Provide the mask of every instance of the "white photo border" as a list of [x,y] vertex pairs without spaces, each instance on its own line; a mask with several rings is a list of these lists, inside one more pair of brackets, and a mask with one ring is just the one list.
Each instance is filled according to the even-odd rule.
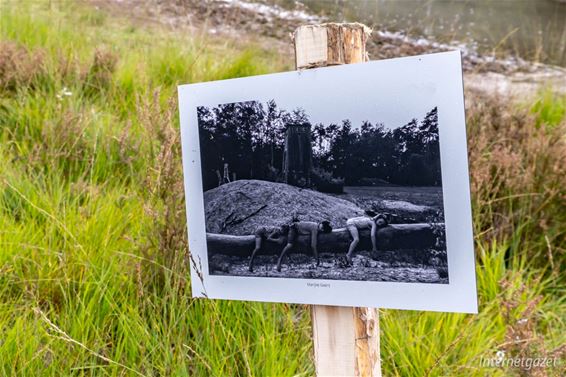
[[[478,309],[476,285],[475,263],[468,167],[464,100],[460,50],[433,54],[314,69],[178,86],[184,180],[191,265],[192,296],[222,299],[325,305],[367,307],[450,312],[477,313]],[[438,107],[438,116],[443,196],[449,278],[449,284],[283,278],[226,276],[209,274],[205,225],[205,219],[197,111],[197,107],[247,101],[267,101],[285,95],[303,96],[320,89],[322,100],[330,82],[338,88],[354,90],[362,83],[375,87],[376,101],[389,90],[393,90],[392,83],[417,90],[421,87],[435,88],[426,95],[432,95]]]

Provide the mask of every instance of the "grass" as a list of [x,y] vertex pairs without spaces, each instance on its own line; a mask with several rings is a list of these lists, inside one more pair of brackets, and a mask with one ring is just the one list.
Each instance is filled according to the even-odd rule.
[[[225,376],[311,376],[313,372],[308,306],[196,300],[190,297],[175,87],[176,83],[212,80],[288,69],[274,53],[255,45],[212,38],[196,33],[174,33],[154,25],[141,25],[82,3],[2,2],[0,12],[0,375],[35,376],[83,375],[110,376],[212,375]],[[381,319],[383,371],[386,376],[449,376],[535,375],[536,370],[482,368],[479,361],[502,349],[512,356],[564,356],[566,306],[564,286],[566,204],[564,107],[562,100],[544,95],[529,110],[479,97],[469,103],[468,115],[480,309],[478,316],[385,310]],[[547,369],[548,375],[560,376],[561,369]]]
[[552,91],[550,87],[539,94],[539,98],[537,100],[531,107],[532,112],[537,115],[536,122],[539,127],[543,124],[547,127],[554,127],[560,124],[566,116],[566,96],[557,94]]

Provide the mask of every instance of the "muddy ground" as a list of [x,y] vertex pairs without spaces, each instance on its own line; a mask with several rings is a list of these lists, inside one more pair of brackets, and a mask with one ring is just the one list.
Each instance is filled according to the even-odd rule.
[[372,259],[367,251],[360,251],[354,256],[352,265],[348,265],[344,256],[330,253],[321,253],[321,264],[316,268],[316,261],[312,256],[301,254],[292,254],[283,261],[281,273],[276,270],[277,256],[259,255],[254,262],[254,271],[250,272],[248,268],[249,258],[227,257],[211,261],[211,274],[216,275],[293,278],[312,279],[345,280],[421,283],[433,283],[448,284],[448,278],[446,268],[442,262],[438,261],[439,266],[417,265],[400,262],[388,262]]

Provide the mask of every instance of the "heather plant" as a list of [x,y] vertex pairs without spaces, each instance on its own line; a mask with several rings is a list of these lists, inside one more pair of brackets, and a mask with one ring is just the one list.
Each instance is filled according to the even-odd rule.
[[566,163],[566,123],[564,118],[551,127],[537,127],[540,117],[526,110],[500,100],[484,100],[475,101],[467,108],[470,152],[471,185],[474,202],[475,235],[478,240],[513,240],[507,253],[525,253],[531,262],[543,268],[550,268],[556,272],[564,265],[566,246],[566,177],[563,170]]

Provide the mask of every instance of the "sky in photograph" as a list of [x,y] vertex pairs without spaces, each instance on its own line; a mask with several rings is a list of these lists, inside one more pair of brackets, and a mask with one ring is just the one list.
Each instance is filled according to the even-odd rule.
[[[303,107],[312,124],[321,123],[325,125],[332,123],[340,124],[342,120],[349,119],[354,127],[360,127],[363,121],[369,121],[373,124],[382,122],[386,128],[395,128],[405,125],[414,118],[421,120],[435,105],[431,96],[425,93],[434,91],[434,86],[417,90],[402,90],[405,88],[390,89],[378,88],[367,88],[366,95],[360,94],[357,87],[339,86],[331,84],[321,95],[310,94],[300,95],[293,97],[279,97],[276,102],[280,108],[290,111],[298,107]],[[336,90],[340,95],[334,95]]]
[[[349,119],[354,127],[360,127],[363,121],[368,120],[372,123],[382,122],[386,128],[395,128],[405,125],[413,118],[422,119],[435,105],[435,97],[437,86],[435,82],[419,75],[416,66],[408,76],[415,76],[414,80],[400,80],[398,76],[393,74],[385,74],[391,69],[395,69],[394,65],[382,68],[383,72],[379,72],[380,65],[365,69],[364,65],[357,64],[348,66],[348,71],[341,74],[332,74],[332,69],[339,73],[335,67],[326,70],[324,77],[318,72],[302,72],[298,81],[298,90],[291,89],[292,93],[287,93],[287,87],[279,86],[274,97],[279,107],[290,111],[297,107],[302,107],[308,115],[312,124],[321,123],[327,125],[331,123],[339,123],[344,119]],[[341,70],[347,66],[336,67]],[[406,69],[411,69],[410,65],[406,65]]]

